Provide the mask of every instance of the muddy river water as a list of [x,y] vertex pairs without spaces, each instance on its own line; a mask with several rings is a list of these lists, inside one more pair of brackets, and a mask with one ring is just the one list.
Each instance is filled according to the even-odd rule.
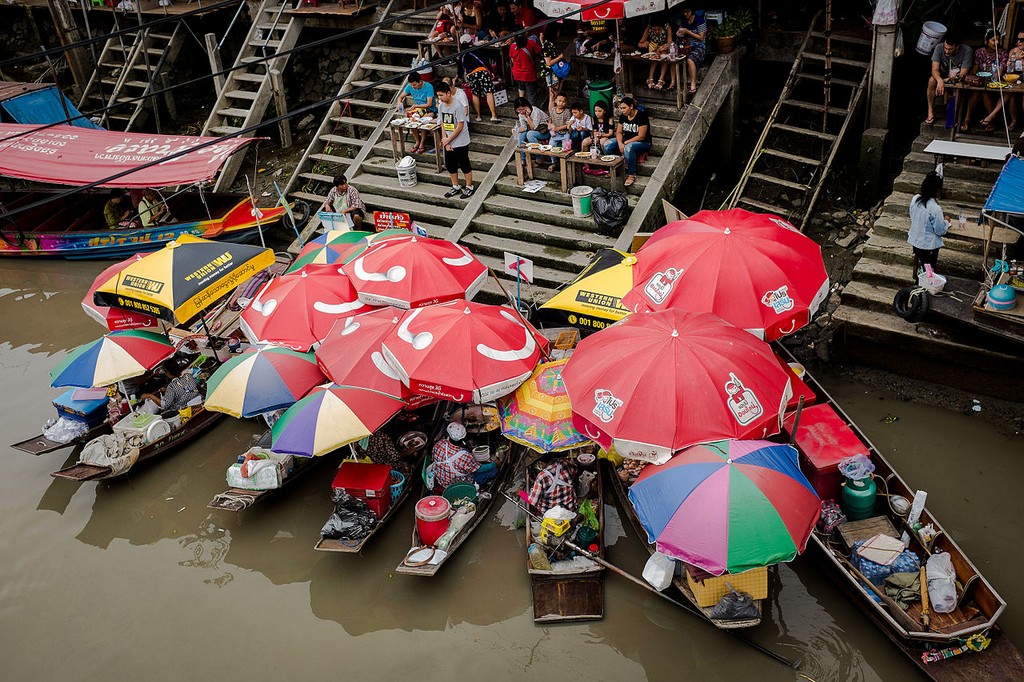
[[[606,618],[593,624],[541,627],[534,626],[521,532],[511,528],[514,511],[508,504],[494,512],[436,579],[395,576],[392,571],[407,547],[413,521],[411,505],[358,557],[312,551],[328,511],[332,464],[326,463],[284,492],[241,515],[207,509],[206,503],[224,487],[224,469],[258,429],[253,422],[224,420],[207,436],[167,459],[110,482],[75,484],[50,478],[50,472],[77,459],[70,449],[36,457],[5,447],[36,433],[52,412],[48,372],[69,349],[97,337],[101,330],[80,308],[81,295],[106,263],[0,262],[0,419],[5,461],[0,481],[0,674],[3,680],[409,679],[426,680],[514,679],[669,680],[917,680],[917,672],[824,574],[813,552],[778,570],[780,586],[765,623],[748,636],[790,658],[802,660],[802,677],[616,576],[606,577]],[[1001,622],[1018,645],[1024,646],[1024,592],[1018,566],[1024,558],[1017,528],[1024,477],[1024,440],[973,417],[901,401],[837,377],[825,382],[910,484],[929,491],[929,506],[1010,605]],[[619,526],[609,559],[638,575],[647,556],[634,535]]]

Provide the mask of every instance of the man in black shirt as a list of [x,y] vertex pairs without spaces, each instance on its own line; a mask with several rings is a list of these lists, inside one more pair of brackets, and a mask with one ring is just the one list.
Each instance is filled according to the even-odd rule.
[[631,97],[624,97],[619,105],[620,112],[615,137],[606,141],[604,147],[604,153],[609,154],[623,154],[627,171],[624,186],[628,187],[634,184],[636,177],[637,157],[651,149],[651,140],[650,119],[647,112],[637,108],[635,100]]

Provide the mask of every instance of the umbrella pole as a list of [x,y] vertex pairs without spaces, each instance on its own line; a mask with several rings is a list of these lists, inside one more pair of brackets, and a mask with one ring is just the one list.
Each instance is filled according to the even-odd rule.
[[255,199],[253,193],[252,185],[248,176],[245,176],[247,187],[252,208],[252,214],[256,221],[262,247],[266,247],[265,241],[262,229],[261,218],[261,212],[256,205]]
[[[562,543],[606,568],[663,599],[681,608],[705,622],[713,625],[710,619],[701,612],[658,591],[644,581],[630,574],[598,556],[586,550],[567,539],[563,539]],[[799,662],[792,661],[779,654],[768,649],[745,637],[730,630],[718,630],[750,646],[756,650],[791,668],[795,669],[799,668]],[[518,500],[503,491],[504,496],[533,519],[540,520],[540,518]]]
[[[510,303],[514,300],[502,284],[492,267],[488,267],[489,272],[495,281],[502,293]],[[518,301],[516,301],[516,305],[514,306],[516,314],[524,324],[524,326],[529,324],[528,320],[523,315],[519,308]],[[544,356],[545,361],[550,360],[550,355],[545,353]]]
[[797,407],[795,413],[793,425],[790,435],[789,442],[790,445],[794,445],[801,415],[804,405],[804,397],[802,394],[799,398]]
[[201,325],[207,336],[207,342],[213,353],[213,357],[217,366],[220,366],[222,363],[219,358],[216,347],[213,345],[214,336],[207,325],[205,318],[205,315],[200,315],[200,319]]

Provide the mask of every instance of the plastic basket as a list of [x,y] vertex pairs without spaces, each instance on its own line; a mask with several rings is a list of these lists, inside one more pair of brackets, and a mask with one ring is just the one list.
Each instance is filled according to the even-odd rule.
[[928,272],[921,272],[918,277],[918,285],[923,288],[928,292],[932,294],[936,294],[942,291],[946,283],[946,277],[933,272],[929,278]]
[[469,499],[470,502],[475,503],[478,497],[478,493],[475,485],[471,483],[460,482],[449,485],[444,491],[442,495],[454,508],[457,500]]
[[390,487],[392,502],[393,505],[401,494],[405,484],[405,477],[402,473],[395,470],[391,470],[391,483]]

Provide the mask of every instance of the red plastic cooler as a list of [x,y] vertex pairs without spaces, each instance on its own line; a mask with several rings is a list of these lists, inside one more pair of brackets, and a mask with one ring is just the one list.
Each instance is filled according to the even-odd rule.
[[[829,404],[807,406],[802,412],[794,445],[799,449],[801,468],[821,499],[839,500],[841,492],[842,476],[836,466],[843,460],[856,454],[868,454],[867,448]],[[794,415],[789,415],[784,423],[787,433],[792,429]]]
[[333,490],[342,489],[352,496],[362,499],[380,520],[387,512],[391,503],[390,487],[391,483],[391,467],[386,465],[344,461],[339,469],[332,484]]

